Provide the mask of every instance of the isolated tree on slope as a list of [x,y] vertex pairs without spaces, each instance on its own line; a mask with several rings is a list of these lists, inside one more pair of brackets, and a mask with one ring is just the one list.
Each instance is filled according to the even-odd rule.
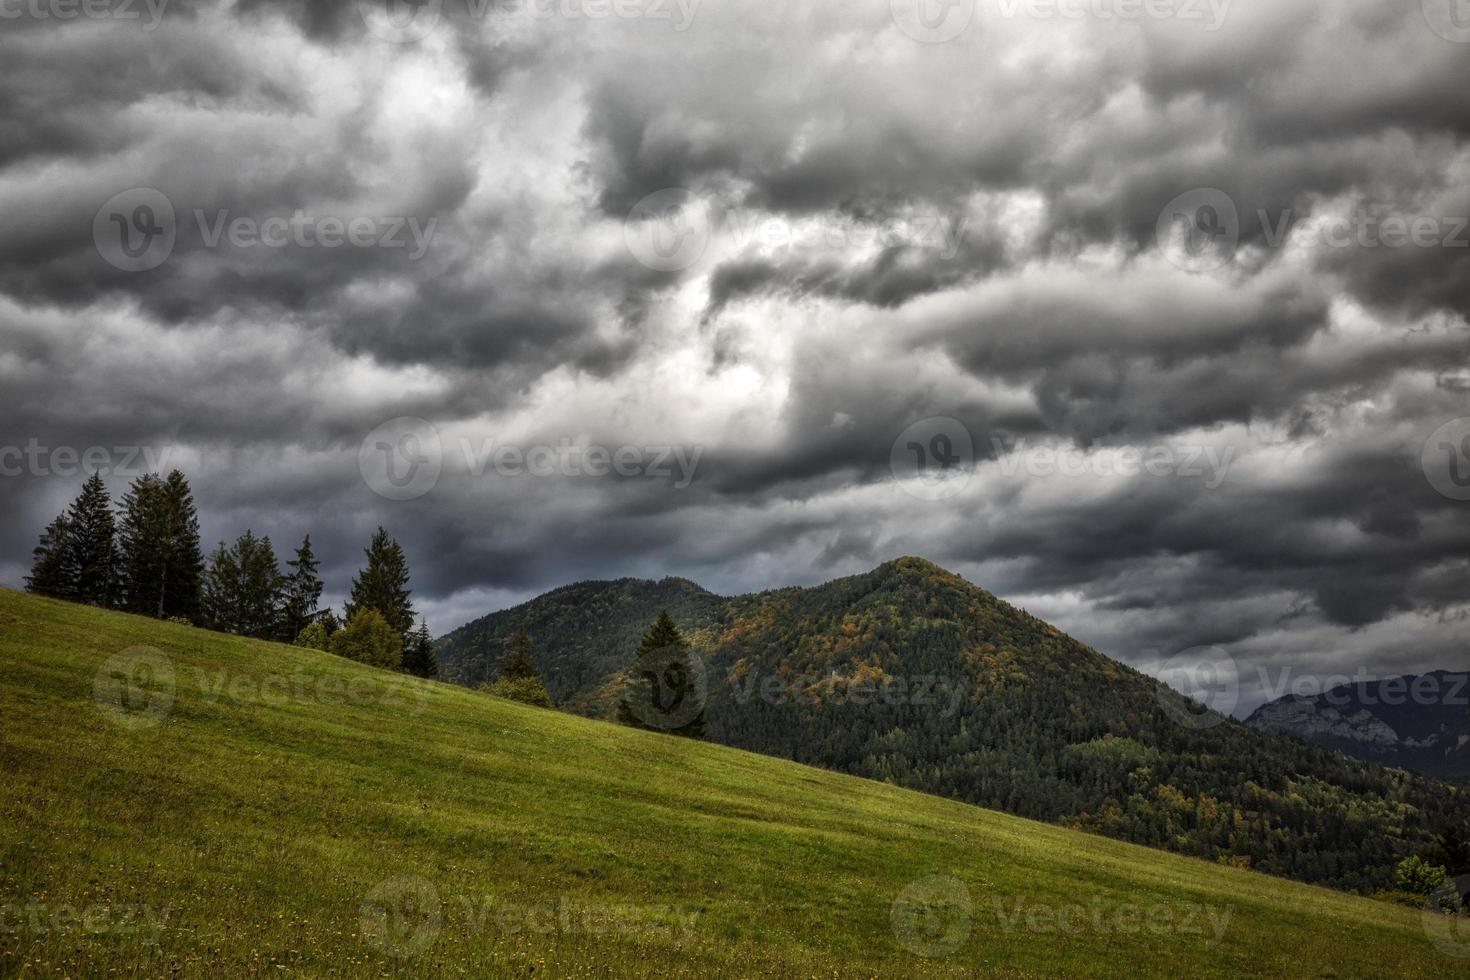
[[645,633],[634,656],[619,705],[618,718],[625,725],[702,739],[705,734],[705,706],[707,687],[703,663],[684,637],[668,612],[664,609]]
[[349,597],[345,607],[346,617],[350,622],[361,609],[376,609],[399,634],[402,640],[406,640],[413,629],[415,616],[408,587],[409,576],[405,554],[401,548],[380,525],[365,553],[369,563],[353,580]]

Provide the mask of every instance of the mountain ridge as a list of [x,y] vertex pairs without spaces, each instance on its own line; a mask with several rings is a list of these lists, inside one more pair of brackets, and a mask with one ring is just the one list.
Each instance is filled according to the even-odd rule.
[[1470,814],[1470,795],[1444,785],[1203,711],[1154,679],[1081,643],[1049,624],[924,558],[904,557],[814,587],[788,587],[726,598],[683,580],[618,580],[575,584],[474,621],[440,641],[443,678],[473,687],[493,677],[516,630],[526,629],[555,703],[589,717],[611,718],[637,640],[660,609],[667,607],[705,666],[709,736],[712,741],[1215,860],[1249,864],[1274,873],[1361,891],[1391,887],[1397,860],[1433,846],[1437,834]]
[[1410,674],[1338,684],[1314,695],[1289,694],[1258,707],[1244,722],[1257,730],[1285,734],[1358,757],[1461,783],[1470,783],[1470,671],[1438,670],[1419,674]]

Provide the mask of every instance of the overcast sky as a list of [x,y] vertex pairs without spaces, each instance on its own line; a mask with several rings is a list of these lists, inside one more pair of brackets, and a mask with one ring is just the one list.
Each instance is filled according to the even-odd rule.
[[389,14],[380,3],[0,0],[0,447],[0,581],[19,586],[39,531],[80,488],[79,453],[100,446],[114,495],[145,465],[131,446],[192,478],[207,547],[250,526],[287,552],[309,531],[338,598],[380,522],[407,548],[417,603],[436,633],[574,579],[681,575],[723,594],[822,581],[910,553],[934,560],[1120,659],[1147,668],[1197,645],[1221,644],[1246,670],[1242,709],[1289,671],[1378,675],[1470,665],[1470,229],[1470,12],[1460,0],[1063,0],[932,0],[791,4],[762,0],[447,0]]

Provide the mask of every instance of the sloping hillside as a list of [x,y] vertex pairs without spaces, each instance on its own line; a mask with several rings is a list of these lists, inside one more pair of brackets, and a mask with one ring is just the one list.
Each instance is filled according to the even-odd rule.
[[6,776],[0,796],[0,974],[29,974],[530,976],[1208,976],[1435,976],[1455,970],[1454,946],[1414,911],[988,812],[938,798],[708,744],[664,737],[492,699],[452,685],[417,683],[322,654],[0,591],[0,765]]
[[595,717],[608,717],[639,634],[670,594],[683,603],[672,608],[707,667],[709,736],[719,742],[1209,859],[1243,863],[1276,874],[1363,892],[1393,887],[1395,864],[1470,818],[1470,793],[1201,712],[1157,683],[930,562],[908,558],[813,588],[793,588],[719,601],[688,583],[582,583],[475,622],[446,638],[439,650],[446,678],[468,682],[493,674],[515,629],[527,628],[558,705]]

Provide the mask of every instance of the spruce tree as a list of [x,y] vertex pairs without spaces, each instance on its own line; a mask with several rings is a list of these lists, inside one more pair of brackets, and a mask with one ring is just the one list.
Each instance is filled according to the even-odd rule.
[[118,560],[115,525],[109,494],[100,476],[94,472],[84,485],[81,493],[71,507],[68,514],[76,576],[75,597],[77,601],[103,607],[112,606],[115,596]]
[[316,619],[320,599],[323,589],[323,581],[318,577],[319,563],[313,553],[309,533],[296,551],[294,558],[287,562],[288,571],[283,586],[283,597],[281,613],[281,634],[283,639],[293,640]]
[[136,479],[123,499],[123,518],[121,524],[121,570],[123,606],[129,611],[161,618],[179,617],[193,621],[201,616],[203,566],[197,516],[188,482],[182,473],[174,469],[166,479],[151,473]]
[[524,703],[549,708],[553,705],[531,652],[533,642],[523,630],[518,630],[515,636],[500,675],[496,681],[480,688],[491,694]]
[[165,544],[168,557],[164,578],[165,591],[161,598],[158,615],[165,618],[176,617],[192,620],[199,616],[203,562],[197,513],[189,483],[183,473],[176,469],[170,472],[164,483]]
[[54,598],[71,600],[76,598],[77,573],[70,521],[66,513],[57,517],[44,531],[37,546],[33,550],[33,567],[25,582],[26,591]]
[[408,587],[409,577],[405,553],[380,525],[365,552],[369,563],[353,580],[349,597],[345,608],[346,618],[350,623],[361,609],[372,609],[378,611],[405,641],[413,629],[415,616]]
[[241,589],[238,619],[238,633],[265,640],[279,636],[283,580],[269,536],[257,539],[249,529],[235,542],[236,560],[239,564]]
[[691,648],[668,612],[663,610],[642,638],[630,666],[618,710],[618,718],[625,725],[702,739],[706,733],[705,708],[707,684],[702,660]]
[[146,615],[155,615],[163,585],[164,560],[162,544],[163,508],[163,484],[157,474],[151,473],[136,478],[122,499],[122,515],[120,523],[120,582],[123,607],[131,612]]
[[406,673],[425,678],[436,678],[439,674],[432,639],[426,621],[421,621],[419,626],[408,638],[403,651],[403,668]]
[[228,550],[222,542],[212,556],[203,578],[203,614],[206,624],[212,629],[269,640],[280,635],[281,586],[283,581],[269,537],[258,538],[248,528]]
[[237,632],[237,611],[240,592],[240,570],[232,551],[221,542],[211,556],[202,579],[202,624],[210,629],[226,632]]

